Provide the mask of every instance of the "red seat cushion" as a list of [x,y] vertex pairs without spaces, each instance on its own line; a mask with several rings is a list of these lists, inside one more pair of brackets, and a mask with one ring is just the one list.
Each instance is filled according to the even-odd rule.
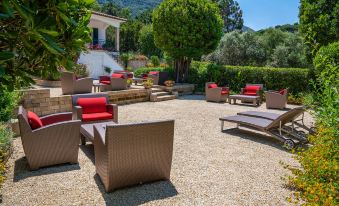
[[102,112],[100,113],[83,114],[82,116],[82,120],[85,122],[91,121],[104,120],[113,119],[113,115],[111,113],[105,112]]
[[100,81],[100,83],[108,85],[110,85],[111,82],[109,81]]
[[146,78],[148,78],[148,75],[146,74],[141,74],[141,77],[145,79]]
[[150,71],[149,74],[152,75],[158,75],[160,73],[157,71]]
[[257,96],[257,93],[255,92],[245,92],[242,94],[252,96]]
[[106,104],[106,98],[104,97],[98,97],[94,98],[78,98],[77,101],[77,105],[81,106],[82,108],[82,112],[83,114],[100,113],[105,112],[107,111]]
[[30,126],[33,130],[37,129],[43,126],[43,124],[41,120],[34,112],[28,111],[27,116],[28,121]]
[[100,76],[99,79],[100,83],[102,81],[110,81],[110,77],[108,76]]
[[211,84],[207,87],[210,88],[217,88],[218,87],[217,84]]
[[226,95],[230,93],[229,92],[228,90],[222,90],[221,93],[222,95]]
[[125,75],[123,74],[114,73],[113,75],[112,73],[112,78],[120,78],[124,79],[125,77]]
[[127,73],[127,77],[129,78],[133,78],[133,73]]

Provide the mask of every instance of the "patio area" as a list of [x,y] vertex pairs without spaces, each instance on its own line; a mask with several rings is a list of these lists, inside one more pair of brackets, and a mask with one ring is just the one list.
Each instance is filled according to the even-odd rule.
[[[128,123],[157,120],[175,119],[175,125],[174,148],[171,175],[171,181],[162,181],[118,190],[111,193],[106,193],[100,179],[96,173],[94,163],[94,153],[92,145],[80,146],[79,157],[79,164],[55,166],[41,169],[34,171],[29,171],[26,159],[25,160],[20,138],[15,138],[13,146],[14,150],[8,164],[9,170],[3,189],[3,205],[139,205],[143,204],[148,205],[287,205],[285,198],[292,192],[285,185],[285,181],[280,178],[290,173],[279,163],[280,161],[294,165],[298,165],[290,153],[281,147],[281,143],[265,135],[249,132],[245,130],[231,129],[220,133],[220,124],[219,117],[233,115],[239,112],[251,110],[258,111],[267,111],[265,104],[258,107],[254,107],[206,102],[204,96],[196,95],[178,97],[180,98],[174,100],[162,102],[148,102],[119,106],[119,123]],[[309,114],[305,115],[306,122],[308,126],[312,120]],[[225,123],[225,127],[231,127],[235,124]],[[269,110],[273,112],[282,113],[285,111]],[[288,104],[288,108],[295,107]]]

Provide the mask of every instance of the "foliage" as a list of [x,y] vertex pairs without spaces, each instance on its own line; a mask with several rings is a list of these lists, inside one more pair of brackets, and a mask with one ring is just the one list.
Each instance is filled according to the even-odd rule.
[[0,122],[0,186],[1,186],[5,179],[6,166],[5,166],[7,158],[9,157],[10,153],[11,142],[12,140],[13,134],[9,125]]
[[156,67],[146,67],[142,68],[137,68],[139,69],[135,70],[134,75],[137,76],[141,76],[141,74],[147,74],[152,71],[158,71],[162,72],[160,71],[168,72],[169,74],[169,79],[174,79],[174,70],[172,68]]
[[127,68],[128,67],[128,63],[131,58],[132,58],[132,54],[130,53],[125,53],[121,54],[119,58],[120,58],[120,59],[123,63],[124,68]]
[[278,29],[284,32],[297,33],[298,33],[299,24],[298,23],[294,23],[293,25],[290,24],[278,25],[273,28]]
[[243,22],[242,14],[243,14],[237,1],[231,0],[212,0],[218,4],[220,11],[224,24],[224,32],[230,32],[236,30],[242,30],[244,21]]
[[144,25],[140,31],[138,43],[139,45],[139,51],[143,54],[149,57],[153,55],[161,56],[162,51],[158,48],[156,46],[154,42],[154,38],[152,25]]
[[116,16],[127,19],[131,19],[131,10],[127,7],[122,7],[119,5],[113,2],[106,2],[106,3],[101,6],[100,6],[98,11],[111,15]]
[[134,20],[129,20],[121,25],[120,30],[120,41],[121,39],[120,45],[120,51],[123,52],[137,52],[139,48],[138,44],[140,31],[142,29],[143,25],[141,22]]
[[110,67],[104,67],[104,70],[107,74],[111,74],[112,70]]
[[43,1],[33,0],[29,1],[3,0],[0,6],[0,19],[1,23],[0,32],[0,46],[1,50],[0,55],[0,83],[1,90],[7,89],[12,90],[22,86],[26,86],[33,82],[31,75],[38,74],[47,74],[56,73],[60,65],[70,70],[81,52],[86,49],[86,43],[91,41],[90,30],[88,26],[90,18],[90,13],[89,8],[93,0],[65,1],[66,0],[51,1]]
[[244,66],[248,65],[257,66],[286,67],[308,67],[305,51],[305,46],[304,46],[301,38],[296,34],[288,32],[284,32],[278,29],[269,29],[263,32],[246,32],[242,33],[238,31],[225,34],[216,50],[211,54],[202,59],[207,60],[214,61],[220,64],[227,65],[239,65]]
[[[338,205],[338,164],[339,157],[338,148],[339,132],[338,128],[339,122],[339,61],[333,57],[337,55],[337,48],[339,41],[320,49],[315,58],[315,66],[319,72],[317,74],[317,81],[315,85],[314,100],[312,107],[315,112],[316,122],[318,126],[316,135],[308,137],[313,146],[306,151],[297,153],[296,157],[301,164],[302,169],[296,168],[289,166],[289,168],[292,172],[293,176],[289,177],[289,185],[296,189],[296,203],[301,198],[305,203],[305,205],[323,205],[330,206]],[[291,202],[294,199],[288,198]]]
[[143,85],[145,89],[148,89],[152,87],[153,85],[153,79],[151,78],[149,78],[145,81],[143,81]]
[[72,68],[72,70],[77,77],[87,77],[89,76],[89,72],[86,65],[84,64],[75,64]]
[[305,42],[309,49],[311,53],[309,60],[315,56],[320,47],[325,46],[333,42],[338,41],[339,37],[339,5],[337,0],[316,0],[318,1],[310,0],[301,0],[300,11],[299,15],[300,19],[300,26],[299,28]]
[[151,56],[151,60],[152,64],[156,67],[160,66],[160,60],[158,56]]
[[0,97],[1,95],[0,102],[0,122],[7,122],[12,118],[14,109],[17,105],[18,100],[19,98],[19,94],[16,92],[12,92],[4,90],[0,92]]
[[191,83],[197,84],[198,88],[204,88],[206,82],[210,81],[219,83],[221,85],[225,85],[230,86],[231,90],[238,91],[245,86],[246,83],[253,83],[264,84],[264,87],[268,90],[279,90],[284,88],[288,88],[291,94],[296,94],[307,91],[309,82],[308,84],[309,69],[283,68],[258,67],[246,66],[222,66],[207,62],[192,62],[191,73],[189,80],[190,84]]
[[188,70],[192,58],[200,58],[202,54],[207,54],[213,51],[217,46],[222,34],[222,20],[217,5],[209,1],[203,0],[164,0],[157,9],[153,12],[153,25],[155,44],[159,48],[175,59],[176,82],[183,82],[187,80],[188,76]]
[[152,16],[153,10],[152,8],[148,8],[148,9],[138,14],[135,19],[141,22],[146,25],[152,24]]

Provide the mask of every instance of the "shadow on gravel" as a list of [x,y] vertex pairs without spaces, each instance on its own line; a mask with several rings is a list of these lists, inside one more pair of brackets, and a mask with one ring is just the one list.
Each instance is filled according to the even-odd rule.
[[47,175],[55,173],[59,173],[76,170],[80,170],[80,168],[79,164],[64,164],[56,165],[48,167],[40,168],[41,169],[30,171],[28,163],[25,157],[21,157],[21,158],[15,161],[14,170],[14,175],[13,182],[17,182],[25,179],[31,177],[38,176]]
[[181,100],[205,100],[205,96],[203,95],[196,95],[192,94],[194,95],[186,95],[180,96],[176,99]]
[[99,176],[96,174],[94,177],[96,183],[105,201],[106,205],[114,205],[125,206],[123,205],[133,206],[140,205],[151,201],[163,199],[171,197],[176,196],[178,193],[174,185],[169,181],[160,181],[152,183],[147,183],[142,185],[129,187],[116,190],[110,193],[106,193],[103,185],[101,181]]
[[242,139],[246,139],[263,144],[271,146],[283,151],[289,151],[282,147],[283,145],[283,143],[267,135],[262,134],[253,132],[243,129],[233,128],[229,128],[231,129],[227,129],[223,130],[223,134],[224,133],[242,138]]
[[84,153],[91,161],[94,165],[95,163],[94,149],[94,145],[92,144],[88,144],[84,145],[80,145],[80,148]]

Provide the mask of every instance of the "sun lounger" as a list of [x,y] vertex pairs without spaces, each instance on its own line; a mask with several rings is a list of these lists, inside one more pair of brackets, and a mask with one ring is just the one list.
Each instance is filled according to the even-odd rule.
[[295,147],[296,143],[307,143],[306,135],[301,135],[295,132],[291,131],[291,129],[285,125],[293,121],[304,113],[304,108],[295,108],[279,116],[273,120],[267,118],[248,116],[242,115],[230,116],[218,119],[221,121],[221,129],[223,132],[224,126],[224,121],[235,123],[239,126],[263,132],[284,143],[284,148],[291,149]]

